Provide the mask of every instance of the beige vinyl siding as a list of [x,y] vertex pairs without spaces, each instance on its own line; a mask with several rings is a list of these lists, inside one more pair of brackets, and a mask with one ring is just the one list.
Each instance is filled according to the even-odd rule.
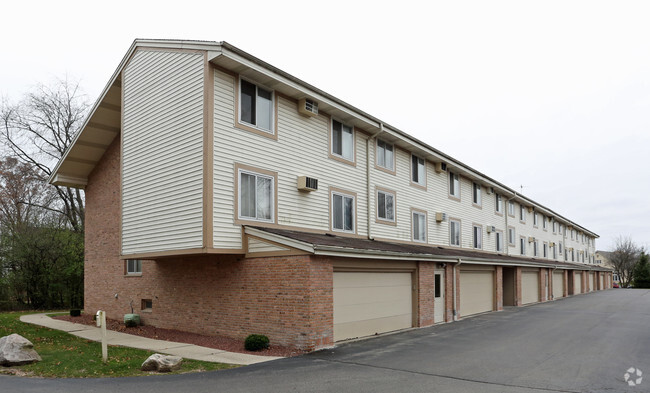
[[[366,181],[365,172],[365,135],[355,130],[356,156],[356,167],[328,158],[329,118],[323,115],[309,118],[298,115],[296,102],[275,95],[278,104],[277,141],[234,126],[235,77],[216,70],[215,76],[214,125],[214,248],[241,248],[241,228],[233,222],[238,218],[235,209],[235,163],[278,173],[277,198],[278,209],[277,225],[323,231],[329,230],[329,187],[334,187],[356,193],[356,233],[365,236],[367,225]],[[318,178],[318,192],[301,192],[296,189],[297,177],[303,175]]]
[[554,272],[553,275],[553,296],[555,300],[564,296],[564,271],[559,271],[561,272]]
[[123,72],[123,136],[122,219],[122,253],[127,254],[198,248],[202,247],[203,143],[203,55],[179,52],[151,51],[137,51]]
[[253,238],[248,238],[248,253],[272,252],[281,251],[286,251],[290,249],[282,247],[257,239]]
[[540,289],[539,284],[539,270],[532,271],[523,270],[521,275],[522,289],[522,303],[525,304],[539,302],[539,293]]

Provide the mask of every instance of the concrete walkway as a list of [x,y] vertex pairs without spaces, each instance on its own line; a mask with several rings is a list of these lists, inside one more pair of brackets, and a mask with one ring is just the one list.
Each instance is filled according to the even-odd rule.
[[[107,343],[111,345],[135,348],[166,354],[180,356],[184,358],[204,361],[243,365],[248,365],[279,359],[282,357],[262,356],[231,352],[189,344],[153,339],[107,330]],[[97,327],[74,323],[51,318],[45,314],[30,314],[19,317],[22,322],[28,323],[66,332],[75,336],[94,341],[101,342],[101,329]]]

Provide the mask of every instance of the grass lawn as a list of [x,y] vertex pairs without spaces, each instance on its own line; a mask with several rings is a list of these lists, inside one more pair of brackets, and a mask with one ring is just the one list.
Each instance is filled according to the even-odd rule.
[[[154,352],[122,347],[108,346],[108,362],[104,364],[101,358],[101,344],[74,336],[67,333],[21,322],[18,317],[34,312],[9,312],[0,314],[0,337],[16,333],[28,339],[34,344],[34,348],[42,358],[42,362],[8,369],[0,366],[0,373],[15,373],[29,376],[65,378],[106,377],[118,377],[151,375],[152,373],[140,371],[141,364]],[[174,373],[182,373],[226,369],[236,367],[235,365],[206,362],[184,359],[181,370]]]

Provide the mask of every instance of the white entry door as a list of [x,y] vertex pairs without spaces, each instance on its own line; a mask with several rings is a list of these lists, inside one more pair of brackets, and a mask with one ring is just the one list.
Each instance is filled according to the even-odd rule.
[[444,270],[436,270],[434,277],[434,323],[444,322],[445,308],[445,289]]

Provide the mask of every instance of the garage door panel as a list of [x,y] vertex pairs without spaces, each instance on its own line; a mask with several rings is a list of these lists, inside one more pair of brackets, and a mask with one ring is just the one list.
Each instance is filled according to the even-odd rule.
[[560,272],[560,273],[555,272],[553,275],[553,296],[555,299],[563,297],[564,293],[564,272]]
[[333,281],[334,315],[334,340],[339,341],[345,339],[365,336],[412,327],[412,273],[372,272],[335,272]]
[[525,304],[539,302],[539,271],[523,271],[522,274],[522,303]]
[[461,271],[460,278],[460,312],[462,316],[467,316],[479,313],[493,311],[494,303],[494,279],[492,271]]
[[574,294],[580,294],[582,291],[582,273],[578,273],[574,274]]

